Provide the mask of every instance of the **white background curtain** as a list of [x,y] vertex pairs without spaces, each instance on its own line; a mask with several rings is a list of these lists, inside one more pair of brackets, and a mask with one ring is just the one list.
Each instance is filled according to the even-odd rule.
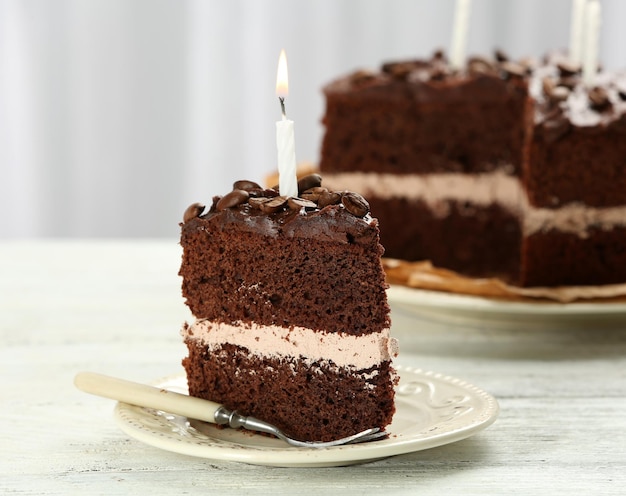
[[[234,180],[245,178],[260,181],[275,168],[275,122],[279,117],[279,106],[273,90],[279,49],[287,50],[290,75],[289,115],[296,123],[296,149],[298,160],[317,162],[322,131],[320,123],[324,105],[320,88],[332,79],[357,68],[376,68],[385,60],[429,55],[436,48],[448,48],[451,31],[454,0],[0,0],[0,238],[54,236],[111,237],[175,237],[185,206],[196,201],[210,203],[211,196],[227,192]],[[514,57],[533,55],[568,46],[570,0],[474,0],[467,53],[484,55],[498,46]],[[607,68],[626,68],[626,1],[604,0],[600,58]]]

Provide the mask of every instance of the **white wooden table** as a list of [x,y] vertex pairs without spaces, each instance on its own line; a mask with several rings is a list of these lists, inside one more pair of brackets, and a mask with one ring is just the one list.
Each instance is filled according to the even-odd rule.
[[72,382],[76,371],[92,370],[143,382],[181,371],[180,360],[186,354],[177,330],[188,315],[180,294],[180,281],[177,274],[181,251],[175,240],[161,241],[7,241],[0,243],[0,369],[2,373],[0,423],[0,494],[322,494],[622,494],[626,494],[626,321],[621,329],[599,331],[595,329],[515,332],[436,327],[395,314],[394,331],[402,346],[398,362],[463,378],[497,396],[502,411],[495,424],[475,436],[450,445],[345,468],[274,468],[194,458],[152,448],[129,437],[119,430],[112,418],[113,402],[77,391]]

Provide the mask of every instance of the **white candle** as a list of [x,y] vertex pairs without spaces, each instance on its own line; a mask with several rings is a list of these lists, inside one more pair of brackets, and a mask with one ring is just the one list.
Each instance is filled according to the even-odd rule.
[[601,8],[599,0],[591,0],[587,3],[585,15],[585,40],[583,66],[583,81],[586,86],[590,87],[594,85],[598,65],[599,39],[601,19]]
[[465,51],[467,40],[467,36],[471,4],[469,0],[457,0],[456,4],[450,51],[450,63],[453,68],[459,70],[462,68],[465,62]]
[[584,16],[587,0],[572,0],[572,7],[570,31],[569,58],[573,63],[578,64],[582,63],[583,32]]
[[282,119],[276,122],[276,133],[278,157],[279,185],[279,194],[282,196],[293,197],[298,197],[296,165],[294,127],[294,122],[286,118],[284,100],[288,94],[288,76],[286,56],[283,49],[280,54],[277,73],[276,93],[280,100],[282,112]]

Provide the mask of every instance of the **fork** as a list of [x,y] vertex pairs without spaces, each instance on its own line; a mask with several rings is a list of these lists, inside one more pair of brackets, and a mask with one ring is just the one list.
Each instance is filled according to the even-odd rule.
[[160,388],[92,372],[80,372],[75,376],[74,383],[77,388],[88,393],[134,405],[154,409],[220,425],[227,425],[232,428],[244,428],[273,435],[293,446],[312,448],[324,448],[376,440],[388,435],[378,428],[370,428],[353,435],[327,442],[301,441],[289,437],[272,424],[249,416],[242,416],[235,411],[231,411],[217,403]]

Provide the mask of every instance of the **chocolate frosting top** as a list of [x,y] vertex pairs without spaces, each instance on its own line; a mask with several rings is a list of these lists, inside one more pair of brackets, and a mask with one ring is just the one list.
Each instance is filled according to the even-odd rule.
[[549,141],[558,140],[575,128],[583,132],[598,132],[609,127],[626,134],[626,72],[599,72],[592,86],[588,87],[583,83],[580,65],[573,65],[564,54],[556,52],[548,54],[541,62],[525,59],[514,62],[501,51],[496,51],[493,59],[482,57],[470,57],[462,70],[454,70],[448,63],[442,51],[438,51],[429,59],[412,60],[384,63],[379,72],[359,70],[328,84],[323,90],[327,97],[341,95],[357,95],[362,92],[377,94],[382,98],[410,99],[420,103],[438,103],[447,104],[504,100],[513,91],[529,93],[534,102],[535,112],[534,120],[537,131]]
[[597,132],[609,128],[626,133],[626,72],[598,72],[592,85],[588,87],[584,84],[580,66],[569,63],[565,57],[552,54],[534,72],[531,84],[531,94],[535,101],[535,124],[539,132],[543,132],[547,141],[553,141],[566,135],[570,130],[575,129],[584,132]]
[[[429,59],[417,59],[384,63],[379,72],[359,70],[328,84],[324,89],[325,95],[363,91],[369,92],[384,91],[388,94],[389,87],[394,86],[409,91],[412,98],[422,102],[433,102],[452,103],[456,100],[462,102],[467,100],[469,90],[473,101],[492,101],[499,98],[507,99],[512,87],[519,91],[527,91],[527,82],[532,69],[531,61],[523,60],[515,62],[511,60],[501,51],[496,51],[493,59],[475,56],[469,58],[465,67],[461,70],[456,70],[451,67],[442,51],[438,51]],[[463,91],[457,91],[462,86]]]
[[210,209],[204,214],[205,206],[198,203],[191,204],[185,212],[182,229],[205,229],[209,223],[212,229],[227,229],[258,233],[265,236],[276,237],[280,236],[302,238],[314,238],[318,241],[327,241],[345,243],[368,244],[378,238],[377,220],[372,218],[369,212],[369,204],[360,194],[348,191],[337,192],[321,187],[321,175],[313,174],[298,180],[299,197],[290,197],[280,196],[276,188],[266,189],[251,181],[238,181],[234,183],[232,191],[226,195],[214,197]]

